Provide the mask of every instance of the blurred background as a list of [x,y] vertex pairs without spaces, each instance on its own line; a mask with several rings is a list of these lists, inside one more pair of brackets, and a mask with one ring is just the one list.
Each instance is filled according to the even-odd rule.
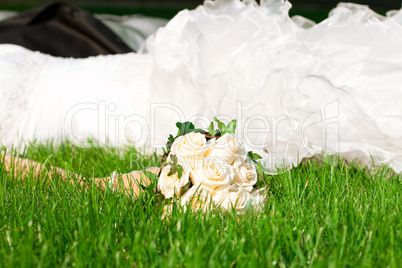
[[[114,14],[118,15],[139,14],[169,19],[173,17],[179,11],[185,8],[192,9],[201,4],[203,0],[119,0],[115,1],[107,0],[71,0],[66,2],[72,3],[93,13],[102,14]],[[328,16],[329,11],[335,7],[339,1],[329,0],[291,0],[293,6],[290,11],[290,15],[301,15],[318,22],[324,19]],[[6,10],[21,11],[56,1],[40,0],[0,0],[0,10]],[[354,0],[342,2],[352,2],[367,5],[372,9],[378,13],[383,14],[389,10],[401,8],[402,0]]]

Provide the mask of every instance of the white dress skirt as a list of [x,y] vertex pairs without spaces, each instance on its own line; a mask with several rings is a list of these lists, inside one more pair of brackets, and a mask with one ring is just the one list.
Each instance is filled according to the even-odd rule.
[[21,148],[29,142],[45,143],[51,141],[56,144],[67,140],[78,146],[88,147],[88,137],[99,144],[117,147],[134,146],[148,152],[156,149],[160,151],[170,133],[176,134],[176,121],[193,121],[200,127],[206,128],[215,115],[225,122],[237,118],[237,137],[242,140],[245,147],[260,154],[268,172],[275,172],[278,167],[297,165],[303,158],[318,155],[336,155],[370,165],[388,164],[397,172],[402,171],[402,10],[388,12],[386,17],[380,16],[365,6],[343,3],[334,8],[327,19],[318,24],[298,16],[290,18],[288,14],[291,4],[287,1],[267,0],[258,5],[252,1],[220,0],[208,1],[194,10],[182,10],[165,26],[148,39],[143,54],[133,54],[100,56],[83,59],[58,58],[27,50],[16,45],[0,45],[0,144]]

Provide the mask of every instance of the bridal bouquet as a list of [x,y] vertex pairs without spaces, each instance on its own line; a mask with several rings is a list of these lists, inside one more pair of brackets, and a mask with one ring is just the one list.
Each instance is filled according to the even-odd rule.
[[[215,130],[213,121],[207,130],[196,129],[191,122],[177,123],[179,130],[175,138],[171,134],[167,144],[167,150],[163,158],[157,186],[157,190],[167,199],[180,198],[180,204],[185,207],[189,206],[194,211],[201,209],[207,211],[219,206],[225,211],[234,209],[240,213],[252,209],[258,210],[262,208],[265,199],[264,188],[256,189],[256,184],[259,178],[264,179],[256,169],[257,161],[262,157],[251,152],[247,153],[241,144],[234,136],[236,125],[236,120],[231,121],[227,126],[215,118],[219,129]],[[172,209],[167,206],[164,211]]]

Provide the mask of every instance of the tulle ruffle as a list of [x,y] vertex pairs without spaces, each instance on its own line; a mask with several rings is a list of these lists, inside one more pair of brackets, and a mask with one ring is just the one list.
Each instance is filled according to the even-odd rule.
[[304,158],[319,154],[339,154],[349,160],[356,159],[365,164],[376,164],[388,163],[398,172],[402,170],[402,107],[398,102],[402,97],[402,10],[390,12],[388,17],[380,16],[365,6],[347,3],[341,3],[332,11],[327,19],[317,24],[301,17],[289,18],[288,11],[291,6],[289,2],[277,0],[263,1],[259,6],[253,1],[207,1],[195,10],[183,10],[148,41],[148,48],[154,59],[154,69],[151,81],[151,91],[155,102],[164,102],[172,104],[177,108],[160,114],[159,137],[163,139],[170,133],[174,133],[174,121],[197,119],[204,126],[217,115],[224,119],[237,118],[239,122],[237,137],[244,141],[247,148],[262,154],[268,171],[275,172],[278,167],[296,165]]

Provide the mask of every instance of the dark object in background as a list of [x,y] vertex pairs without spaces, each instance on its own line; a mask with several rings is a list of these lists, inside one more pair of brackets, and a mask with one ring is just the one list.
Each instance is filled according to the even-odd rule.
[[66,57],[84,58],[101,54],[115,54],[132,52],[132,49],[128,46],[114,33],[101,22],[88,12],[70,4],[64,3],[54,3],[26,11],[0,22],[0,44],[16,44],[34,51],[38,51],[55,56]]

